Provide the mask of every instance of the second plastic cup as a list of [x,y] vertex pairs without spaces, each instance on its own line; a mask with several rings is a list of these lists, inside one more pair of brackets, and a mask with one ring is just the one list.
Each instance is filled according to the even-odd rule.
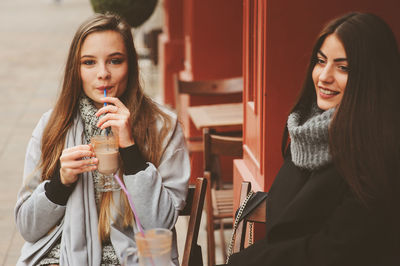
[[154,229],[146,230],[143,237],[142,233],[136,233],[135,238],[137,246],[139,261],[139,265],[144,266],[158,266],[171,265],[171,255],[172,237],[172,233],[170,230],[161,228],[156,228]]

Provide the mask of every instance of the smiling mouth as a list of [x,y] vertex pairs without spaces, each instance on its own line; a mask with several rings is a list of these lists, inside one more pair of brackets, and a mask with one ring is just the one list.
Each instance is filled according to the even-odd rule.
[[341,92],[334,91],[324,88],[319,87],[320,92],[327,95],[336,95],[340,93]]

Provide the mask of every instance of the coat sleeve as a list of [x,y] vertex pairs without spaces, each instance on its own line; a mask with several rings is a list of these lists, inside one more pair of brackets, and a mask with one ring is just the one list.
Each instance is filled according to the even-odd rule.
[[144,170],[140,171],[133,175],[124,175],[124,182],[132,198],[136,210],[142,226],[145,229],[160,227],[172,229],[176,222],[180,210],[184,208],[190,174],[190,165],[189,158],[182,129],[177,121],[173,131],[163,154],[158,169],[152,163],[147,162],[148,166]]
[[376,228],[382,228],[382,215],[374,208],[369,209],[365,207],[351,195],[349,192],[324,225],[315,233],[289,239],[272,242],[268,240],[268,236],[242,251],[232,255],[229,265],[258,265],[275,266],[279,265],[292,266],[322,266],[327,265],[332,266],[355,265],[381,265],[375,262],[380,260],[379,256],[383,256],[379,246],[385,244],[385,234]]
[[23,238],[29,242],[35,242],[52,230],[62,218],[65,212],[65,206],[58,205],[50,201],[45,194],[44,186],[47,181],[41,183],[41,172],[38,168],[38,166],[41,154],[41,139],[44,128],[50,115],[50,112],[46,112],[42,117],[34,130],[28,145],[26,153],[24,167],[23,184],[19,191],[15,208],[14,213],[16,225]]

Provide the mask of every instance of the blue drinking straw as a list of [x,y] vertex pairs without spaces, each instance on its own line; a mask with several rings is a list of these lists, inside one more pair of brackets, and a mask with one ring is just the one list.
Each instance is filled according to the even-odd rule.
[[[107,136],[108,136],[110,129],[111,128],[107,128],[105,129],[106,135]],[[107,97],[107,92],[105,88],[104,91],[104,97]],[[104,102],[104,106],[107,106],[107,104],[108,103]]]

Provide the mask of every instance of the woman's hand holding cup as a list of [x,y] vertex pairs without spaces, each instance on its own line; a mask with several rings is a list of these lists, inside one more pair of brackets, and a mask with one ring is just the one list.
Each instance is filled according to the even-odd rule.
[[60,158],[60,178],[63,185],[69,186],[78,180],[78,175],[85,172],[89,172],[97,169],[98,159],[94,157],[93,149],[91,145],[79,145],[74,147],[65,149],[63,151]]

